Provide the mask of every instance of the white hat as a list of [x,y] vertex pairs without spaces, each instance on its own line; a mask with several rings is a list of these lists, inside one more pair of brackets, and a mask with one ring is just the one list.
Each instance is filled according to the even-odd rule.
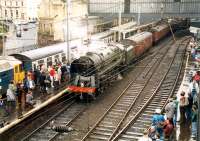
[[156,109],[155,112],[155,113],[160,114],[161,112],[161,110],[160,109]]

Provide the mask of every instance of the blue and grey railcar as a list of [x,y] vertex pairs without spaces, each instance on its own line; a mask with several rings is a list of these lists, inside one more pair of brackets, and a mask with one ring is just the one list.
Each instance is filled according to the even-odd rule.
[[6,93],[6,91],[10,82],[10,81],[14,81],[14,83],[22,83],[22,82],[24,78],[24,71],[22,66],[22,62],[19,60],[11,56],[8,56],[4,57],[0,57],[0,94],[1,96]]
[[61,43],[54,45],[49,46],[28,51],[21,53],[11,55],[18,59],[22,61],[23,63],[23,67],[25,71],[28,71],[36,69],[39,66],[43,66],[46,68],[50,67],[49,66],[57,64],[62,62],[66,62],[67,60],[67,43],[65,42],[66,43]]

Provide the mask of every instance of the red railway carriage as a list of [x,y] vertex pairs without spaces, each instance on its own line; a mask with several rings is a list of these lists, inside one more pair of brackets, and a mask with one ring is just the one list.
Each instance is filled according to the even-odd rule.
[[161,39],[167,35],[170,31],[170,29],[168,25],[166,24],[160,24],[162,25],[157,25],[157,26],[152,28],[151,32],[153,33],[153,42],[156,43]]
[[153,41],[152,37],[152,33],[148,32],[143,32],[139,33],[131,37],[130,37],[127,39],[125,40],[129,40],[133,42],[132,43],[134,47],[133,49],[135,56],[136,57],[140,56],[142,54],[152,46]]

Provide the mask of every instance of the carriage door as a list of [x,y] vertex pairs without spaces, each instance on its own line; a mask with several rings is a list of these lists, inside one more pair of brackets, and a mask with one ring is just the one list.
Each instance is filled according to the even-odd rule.
[[16,65],[14,67],[14,80],[15,84],[19,82],[20,75],[19,74],[19,67],[20,66]]
[[25,74],[23,64],[19,64],[18,69],[19,73],[18,71],[18,75],[19,77],[18,82],[22,83],[25,77]]

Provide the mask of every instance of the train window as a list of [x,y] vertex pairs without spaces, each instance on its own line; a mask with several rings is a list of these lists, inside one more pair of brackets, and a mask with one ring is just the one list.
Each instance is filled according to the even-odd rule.
[[50,66],[52,66],[52,61],[48,62],[47,63],[48,68]]
[[109,44],[112,40],[110,36],[108,42]]
[[47,60],[47,66],[52,66],[52,57],[48,57]]
[[33,65],[34,70],[38,69],[36,68],[36,64],[33,64]]
[[62,58],[62,62],[65,62],[66,60],[66,54],[64,53],[61,54]]
[[54,56],[55,60],[54,60],[57,65],[60,61],[59,58],[59,55],[56,55]]
[[15,66],[15,73],[18,73],[18,66]]
[[66,60],[66,56],[63,56],[62,58],[62,62],[65,62]]
[[55,55],[55,58],[59,58],[59,55]]
[[120,40],[123,40],[124,38],[124,34],[123,33],[119,34],[121,35],[120,38]]
[[55,59],[54,62],[56,65],[58,63],[58,59]]
[[7,75],[7,73],[4,73],[0,75],[2,77],[0,78],[5,78]]
[[135,34],[135,32],[133,30],[130,35],[131,35],[131,36]]
[[40,60],[39,59],[38,64],[44,64],[44,60]]
[[19,67],[19,72],[22,72],[23,68],[22,64],[20,64]]
[[47,60],[47,62],[52,62],[52,57],[48,57]]
[[16,28],[16,37],[21,37],[22,36],[21,25],[17,25]]

